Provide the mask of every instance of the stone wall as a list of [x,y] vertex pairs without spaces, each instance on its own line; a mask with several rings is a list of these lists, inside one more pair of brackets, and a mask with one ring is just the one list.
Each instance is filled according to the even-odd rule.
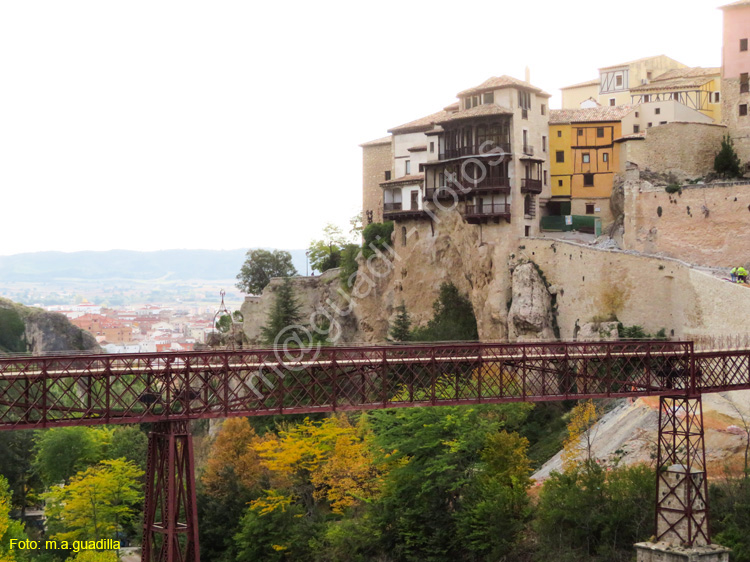
[[624,172],[627,161],[637,164],[641,170],[647,169],[653,172],[673,174],[679,181],[701,177],[713,171],[714,158],[720,147],[722,137],[728,132],[723,125],[711,124],[674,122],[649,128],[644,139],[621,142],[621,152],[620,156],[621,172]]
[[729,267],[742,264],[747,267],[750,263],[750,184],[709,187],[684,187],[681,194],[671,194],[646,182],[626,181],[625,186],[625,223],[624,248],[651,254],[661,254],[696,264],[708,266]]
[[372,212],[374,222],[383,222],[383,191],[379,184],[385,181],[385,171],[392,171],[392,144],[390,138],[387,140],[372,141],[362,145],[363,153],[363,219],[367,225],[368,210]]
[[738,78],[724,78],[722,81],[722,119],[724,124],[728,127],[728,131],[733,140],[735,149],[743,164],[750,162],[750,115],[739,116],[739,104],[747,104],[750,109],[750,93],[740,93],[740,82]]
[[653,334],[663,327],[669,336],[686,337],[694,335],[732,335],[745,328],[727,320],[734,318],[744,318],[750,315],[750,288],[725,281],[693,268],[677,260],[639,255],[612,250],[604,250],[568,242],[533,239],[524,241],[522,250],[519,246],[517,258],[533,260],[541,267],[548,281],[556,290],[557,319],[562,339],[573,339],[577,322],[580,326],[594,319],[614,315],[626,325],[640,325]]

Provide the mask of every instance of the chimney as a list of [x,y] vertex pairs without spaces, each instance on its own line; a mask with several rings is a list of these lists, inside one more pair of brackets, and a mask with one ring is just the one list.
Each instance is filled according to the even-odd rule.
[[530,70],[529,66],[526,66],[525,69],[525,81],[528,83],[530,83]]

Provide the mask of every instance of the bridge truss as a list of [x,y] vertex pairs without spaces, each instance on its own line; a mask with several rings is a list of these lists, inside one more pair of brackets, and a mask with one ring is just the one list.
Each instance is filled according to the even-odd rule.
[[192,445],[188,421],[196,419],[406,407],[649,396],[660,396],[657,510],[657,537],[691,545],[709,543],[701,394],[750,388],[750,350],[696,351],[690,341],[620,341],[614,342],[494,343],[463,343],[393,346],[328,347],[142,354],[0,357],[0,430],[31,429],[77,425],[154,422],[149,441],[143,548],[143,562],[199,562]]

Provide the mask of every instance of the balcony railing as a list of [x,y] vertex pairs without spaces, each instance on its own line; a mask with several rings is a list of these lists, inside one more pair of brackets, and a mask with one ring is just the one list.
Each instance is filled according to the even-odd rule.
[[540,194],[542,191],[542,181],[537,179],[523,178],[521,186],[521,193],[527,193]]
[[491,141],[486,141],[486,142],[473,145],[469,145],[456,148],[446,149],[438,155],[440,160],[444,160],[469,156],[492,153],[510,153],[510,143],[499,143]]
[[524,145],[523,148],[523,153],[527,155],[532,156],[534,155],[534,147],[531,145]]
[[461,195],[460,191],[455,189],[446,187],[430,188],[425,189],[425,199],[429,200],[452,199],[456,196],[460,196]]
[[397,202],[395,203],[384,203],[383,208],[383,216],[385,220],[411,219],[418,218],[423,218],[427,216],[424,210],[420,209],[414,209],[410,208],[404,209],[401,202]]
[[467,219],[474,218],[497,217],[501,217],[510,218],[511,209],[509,203],[496,203],[492,202],[479,205],[471,204],[467,204],[464,215]]

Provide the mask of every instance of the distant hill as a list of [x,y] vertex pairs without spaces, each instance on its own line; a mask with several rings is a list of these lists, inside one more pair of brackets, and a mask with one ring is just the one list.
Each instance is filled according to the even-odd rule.
[[[42,252],[0,256],[0,282],[41,282],[63,279],[118,279],[149,280],[153,279],[186,280],[190,279],[219,280],[234,279],[245,259],[246,249],[231,250],[168,250],[144,252],[124,250],[67,252]],[[293,262],[299,273],[305,275],[305,250],[291,250]]]

